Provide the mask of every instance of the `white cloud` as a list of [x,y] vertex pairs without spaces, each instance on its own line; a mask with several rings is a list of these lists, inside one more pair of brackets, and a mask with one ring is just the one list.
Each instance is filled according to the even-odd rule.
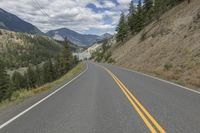
[[127,5],[132,1],[130,0],[117,0],[117,2],[120,4]]
[[105,1],[104,4],[105,7],[108,8],[113,8],[117,5],[116,4],[110,1]]
[[[120,12],[122,10],[129,7],[124,6],[130,2],[130,0],[118,0],[119,5],[117,7],[116,4],[111,1],[107,0],[105,0],[100,3],[98,0],[1,0],[0,3],[0,8],[2,8],[9,12],[10,12],[31,23],[35,25],[40,29],[45,32],[54,29],[64,27],[69,28],[76,31],[85,33],[87,31],[91,29],[98,29],[103,32],[106,32],[106,28],[109,31],[113,31],[118,21]],[[96,7],[101,8],[107,8],[110,10],[104,10],[100,12],[95,12],[91,9],[86,7],[89,3],[93,3]],[[108,23],[104,23],[104,18],[105,16],[109,16],[112,20],[112,22]],[[38,6],[36,1],[40,4],[42,10],[42,12]],[[48,15],[47,17],[45,14],[46,12]]]

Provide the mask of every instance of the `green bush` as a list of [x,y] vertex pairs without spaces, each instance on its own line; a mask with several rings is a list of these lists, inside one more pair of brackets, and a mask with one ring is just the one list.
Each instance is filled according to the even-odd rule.
[[166,70],[170,70],[173,66],[172,64],[168,63],[164,65],[164,69]]

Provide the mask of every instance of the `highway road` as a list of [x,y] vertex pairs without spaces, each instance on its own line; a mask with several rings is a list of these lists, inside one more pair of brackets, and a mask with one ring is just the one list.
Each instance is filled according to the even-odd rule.
[[49,93],[33,104],[19,112],[13,110],[12,117],[0,123],[0,133],[200,133],[200,93],[188,89],[174,84],[133,71],[121,68],[113,65],[103,64],[97,64],[90,62],[86,62],[87,66],[84,72],[83,72],[69,82]]

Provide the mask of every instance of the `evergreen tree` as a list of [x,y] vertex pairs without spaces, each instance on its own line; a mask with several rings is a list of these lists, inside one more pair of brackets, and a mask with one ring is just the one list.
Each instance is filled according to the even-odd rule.
[[36,65],[35,73],[36,81],[36,85],[39,86],[43,84],[43,80],[42,75],[43,75],[42,70],[39,65]]
[[135,13],[135,10],[134,1],[132,0],[131,1],[129,5],[129,15],[131,15]]
[[151,0],[144,0],[144,6],[143,4],[144,10],[143,8],[144,12],[145,22],[144,24],[148,24],[152,19],[153,11],[153,1]]
[[153,6],[153,1],[151,0],[144,0],[144,4],[143,4],[145,12],[147,12],[151,10]]
[[116,38],[118,42],[121,41],[122,43],[127,36],[128,34],[128,28],[125,15],[122,11],[120,18],[119,23],[116,30],[117,32]]
[[23,75],[20,73],[16,71],[12,74],[11,81],[13,91],[14,90],[15,90],[23,88],[25,88],[25,84]]
[[33,67],[29,65],[26,74],[25,72],[25,77],[27,81],[27,84],[28,88],[32,88],[36,87],[36,81],[37,77],[35,76],[35,72]]
[[[156,19],[158,20],[161,15],[168,10],[179,3],[185,1],[183,0],[138,0],[138,4],[136,10],[135,8],[133,0],[132,0],[129,5],[129,13],[127,17],[127,23],[126,20],[126,16],[122,13],[120,17],[119,23],[116,29],[117,33],[116,38],[117,41],[123,41],[126,36],[127,36],[129,30],[130,31],[131,31],[133,35],[141,31],[144,27],[145,26],[151,22]],[[144,2],[142,5],[142,1]],[[127,27],[126,25],[128,25],[128,29]]]
[[135,22],[136,15],[136,11],[133,0],[132,0],[130,4],[129,5],[129,10],[128,21],[128,25],[133,35],[134,34],[135,34],[136,31],[135,30],[136,28],[135,27],[136,23],[135,25],[136,20]]
[[73,66],[77,65],[79,62],[79,60],[77,56],[73,56]]
[[5,67],[4,63],[0,60],[0,100],[2,100],[8,97],[10,93],[9,86],[9,76],[6,71],[5,68]]
[[[168,1],[166,0],[155,0],[154,9],[154,14],[157,20],[158,20],[163,13],[168,9],[168,3],[167,5]],[[172,5],[172,2],[168,2],[171,3]]]
[[54,65],[56,69],[55,70],[56,76],[57,78],[61,76],[63,74],[62,71],[62,65],[61,54],[59,55],[55,58],[55,65]]
[[54,61],[54,69],[55,67],[54,71],[54,75],[56,79],[60,77],[62,74],[60,71],[60,64],[58,59]]
[[24,80],[25,88],[28,89],[29,88],[28,79],[28,75],[26,70],[24,73]]
[[55,72],[52,60],[50,59],[48,60],[49,66],[49,72],[51,76],[50,81],[52,81],[56,79]]
[[73,62],[73,56],[70,50],[69,43],[70,42],[66,39],[65,38],[64,48],[60,56],[59,62],[60,64],[60,70],[62,74],[63,74],[70,70],[72,66]]
[[142,6],[142,4],[141,0],[138,1],[137,10],[136,17],[135,22],[136,20],[135,24],[135,28],[136,32],[137,32],[141,31],[144,26],[144,14]]
[[55,78],[54,74],[54,70],[53,65],[51,59],[49,59],[45,64],[44,62],[43,69],[43,79],[44,83],[50,82],[54,80]]

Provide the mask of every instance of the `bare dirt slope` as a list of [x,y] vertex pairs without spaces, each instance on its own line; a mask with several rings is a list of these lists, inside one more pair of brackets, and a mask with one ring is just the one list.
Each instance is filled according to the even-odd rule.
[[200,87],[200,0],[191,0],[191,2],[188,6],[187,2],[184,2],[169,11],[162,16],[159,21],[156,21],[149,25],[141,32],[137,35],[132,38],[123,45],[114,48],[112,57],[116,60],[117,64],[126,67],[134,69],[148,73],[156,74],[168,79],[176,81],[176,82],[190,86]]

